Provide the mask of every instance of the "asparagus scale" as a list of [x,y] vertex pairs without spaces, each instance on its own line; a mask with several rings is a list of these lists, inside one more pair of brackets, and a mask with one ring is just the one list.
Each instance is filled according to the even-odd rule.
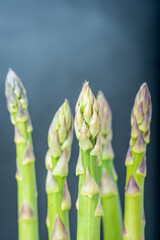
[[97,95],[97,99],[102,115],[101,127],[102,141],[102,152],[101,156],[100,175],[101,198],[103,208],[104,212],[104,216],[102,218],[103,226],[103,230],[104,240],[118,240],[122,239],[122,230],[123,226],[122,221],[122,215],[120,199],[117,182],[118,178],[115,169],[113,161],[114,157],[114,154],[111,141],[112,141],[112,114],[108,103],[103,93],[100,90]]
[[7,106],[10,114],[11,122],[14,126],[15,132],[14,139],[16,146],[16,160],[17,170],[16,175],[18,194],[18,236],[19,240],[39,240],[38,225],[37,200],[37,192],[35,170],[35,158],[33,149],[32,138],[31,134],[33,130],[30,117],[27,109],[28,103],[26,92],[20,80],[16,74],[10,69],[7,75],[6,82],[5,90],[5,94],[7,99]]
[[92,239],[100,240],[100,221],[103,214],[103,209],[101,203],[99,181],[99,174],[98,157],[100,157],[102,149],[100,128],[101,122],[101,114],[99,109],[98,104],[87,82],[85,82],[76,105],[75,112],[76,112],[75,119],[75,130],[77,138],[79,141],[79,157],[77,163],[76,171],[76,175],[79,175],[79,190],[76,205],[78,212],[78,221],[77,240],[94,240]]
[[50,126],[48,136],[48,144],[49,148],[47,152],[45,161],[47,170],[46,187],[47,196],[48,200],[48,212],[46,221],[48,230],[48,236],[49,240],[70,240],[69,216],[69,212],[68,212],[71,207],[71,199],[66,178],[68,174],[68,164],[70,156],[73,136],[73,123],[72,116],[68,101],[66,99],[65,101],[56,113]]
[[144,240],[145,238],[144,230],[145,228],[144,200],[144,182],[146,175],[146,147],[150,140],[150,128],[152,109],[150,93],[148,87],[145,82],[140,88],[135,99],[133,109],[131,115],[131,137],[128,151],[126,157],[125,163],[127,170],[126,180],[125,195],[125,213],[124,217],[123,238],[125,240],[138,240],[136,239]]

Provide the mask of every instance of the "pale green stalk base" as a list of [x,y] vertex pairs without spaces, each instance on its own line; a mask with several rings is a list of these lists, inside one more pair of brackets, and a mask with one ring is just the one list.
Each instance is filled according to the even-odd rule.
[[128,165],[127,167],[126,186],[131,175],[131,173],[134,177],[141,191],[141,195],[135,196],[130,196],[126,194],[125,195],[125,208],[124,223],[127,230],[127,235],[122,237],[125,240],[135,240],[139,239],[143,236],[143,240],[145,239],[144,232],[145,227],[145,223],[142,220],[144,208],[144,176],[138,175],[136,172],[144,156],[144,153],[138,154],[132,152],[132,153],[134,160],[134,164],[132,165]]
[[122,213],[121,208],[120,197],[118,191],[117,183],[113,175],[113,160],[102,160],[102,166],[99,168],[101,169],[100,171],[102,172],[102,168],[105,168],[108,174],[111,178],[115,184],[117,188],[117,195],[106,196],[106,197],[101,198],[104,215],[102,218],[103,228],[103,232],[104,240],[121,240],[122,238],[122,231],[123,227],[122,218]]
[[[94,216],[95,211],[97,206],[99,197],[99,193],[95,194],[92,198],[85,196],[81,194],[81,188],[85,178],[85,174],[80,174],[79,177],[79,199],[78,220],[77,240],[100,240],[100,223],[101,217],[98,216]],[[99,185],[99,169],[98,164],[97,157],[93,156],[90,155],[90,151],[89,150],[84,153],[82,149],[81,152],[81,156],[84,169],[88,167],[91,175],[94,178],[98,185]]]
[[[48,228],[48,239],[51,240],[52,238],[52,234],[55,222],[57,216],[58,214],[60,218],[65,226],[66,229],[70,237],[70,235],[69,220],[69,211],[67,210],[62,210],[61,205],[61,204],[63,197],[64,182],[65,178],[57,177],[55,177],[56,180],[59,185],[59,187],[60,191],[55,193],[49,194],[47,195],[48,201],[48,213],[49,225],[47,226]],[[69,240],[70,238],[69,236]]]
[[[67,240],[71,239],[70,238],[70,234],[69,219],[69,210],[62,210],[61,203],[62,203],[64,186],[64,182],[66,178],[66,177],[53,176],[58,184],[59,188],[59,190],[60,191],[49,194],[47,194],[48,204],[48,221],[47,225],[48,231],[48,239],[51,240],[55,223],[55,221],[58,214],[60,218],[64,225],[66,230],[67,230],[69,238]],[[53,166],[51,170],[53,171],[54,168],[58,160],[52,157],[52,160]]]
[[[39,240],[38,225],[37,203],[37,189],[36,185],[35,168],[35,164],[34,162],[30,162],[26,164],[23,164],[22,162],[25,150],[26,150],[27,142],[29,140],[32,146],[32,142],[31,133],[27,131],[27,123],[26,121],[24,122],[17,122],[18,127],[25,139],[25,143],[16,143],[16,144],[17,166],[19,170],[22,179],[17,178],[18,190],[18,221],[18,239],[21,240]],[[20,215],[20,212],[24,202],[25,200],[29,205],[32,210],[34,215],[27,219],[23,218],[23,220]]]

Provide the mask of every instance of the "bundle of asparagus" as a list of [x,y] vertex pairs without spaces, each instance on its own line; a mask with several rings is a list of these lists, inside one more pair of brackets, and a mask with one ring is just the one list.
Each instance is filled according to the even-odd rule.
[[102,204],[104,212],[103,221],[103,230],[104,240],[120,240],[122,236],[122,216],[121,209],[120,200],[117,183],[117,176],[113,162],[114,154],[111,143],[112,139],[112,114],[109,105],[102,92],[100,90],[97,95],[97,99],[102,115],[101,127],[102,143],[102,150],[101,159],[102,163],[100,167],[100,180],[101,192]]
[[10,69],[7,75],[6,82],[5,90],[5,94],[7,99],[7,105],[11,118],[11,122],[14,126],[15,132],[14,140],[16,145],[16,157],[17,170],[16,174],[18,193],[18,230],[19,240],[39,240],[38,227],[37,200],[37,192],[35,172],[35,158],[33,150],[32,139],[31,134],[33,130],[30,117],[27,109],[28,103],[26,92],[20,80],[16,74]]
[[48,229],[48,236],[49,240],[69,240],[70,238],[69,220],[68,211],[71,207],[71,200],[66,178],[68,174],[68,162],[70,157],[72,141],[73,137],[73,123],[72,116],[68,101],[66,100],[56,113],[50,126],[48,136],[48,142],[49,150],[47,151],[46,158],[47,177],[46,180],[46,190],[48,198],[48,212],[46,221]]
[[140,89],[136,96],[131,116],[131,137],[129,147],[126,158],[125,162],[127,169],[126,181],[125,194],[125,211],[124,220],[123,235],[123,239],[132,240],[144,240],[145,215],[144,214],[144,181],[146,174],[146,146],[150,140],[150,126],[152,110],[151,99],[149,91],[146,82],[140,88]]
[[[117,176],[113,162],[114,154],[111,143],[112,139],[112,115],[109,105],[102,92],[99,92],[96,100],[87,82],[85,82],[77,102],[75,110],[76,114],[74,123],[76,135],[79,142],[79,155],[76,168],[76,175],[79,175],[79,188],[76,206],[78,213],[78,221],[77,240],[100,240],[100,228],[101,216],[103,216],[103,224],[104,240],[144,240],[145,236],[144,231],[145,224],[144,207],[144,179],[146,175],[146,146],[149,142],[150,138],[150,128],[152,108],[150,94],[146,83],[142,85],[136,97],[131,116],[131,137],[125,163],[127,168],[125,194],[125,209],[123,230],[122,234],[122,217],[119,193],[117,183]],[[14,140],[16,145],[17,165],[17,170],[16,175],[18,190],[18,228],[19,240],[39,240],[38,227],[37,200],[37,192],[35,172],[35,158],[33,150],[32,138],[31,134],[33,129],[27,107],[28,103],[26,92],[18,76],[10,69],[6,79],[6,85],[5,94],[7,98],[7,106],[10,113],[11,121],[15,129],[15,135]],[[46,221],[48,229],[48,240],[70,240],[69,213],[71,206],[71,199],[67,184],[68,166],[68,162],[70,157],[73,134],[73,120],[68,101],[66,100],[56,113],[50,126],[48,134],[48,149],[45,160],[46,170],[47,168],[46,188],[48,204],[47,217]]]

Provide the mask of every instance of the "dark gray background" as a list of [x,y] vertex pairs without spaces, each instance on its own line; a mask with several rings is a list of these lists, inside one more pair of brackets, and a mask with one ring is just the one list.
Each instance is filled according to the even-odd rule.
[[[157,177],[159,157],[158,150],[159,143],[158,132],[159,127],[158,110],[158,101],[159,87],[158,80],[159,49],[158,45],[159,37],[159,4],[157,0],[147,1],[138,0],[132,1],[104,1],[100,0],[84,1],[59,1],[21,1],[4,1],[0,0],[0,157],[0,239],[17,239],[17,223],[16,182],[14,177],[16,169],[15,164],[15,148],[13,140],[13,130],[6,107],[4,93],[4,83],[8,67],[13,68],[22,80],[27,90],[29,102],[29,108],[34,128],[33,137],[36,159],[37,180],[39,196],[38,200],[39,208],[40,239],[47,240],[47,232],[45,224],[46,210],[45,180],[46,174],[44,160],[47,149],[47,136],[48,128],[54,114],[65,98],[68,98],[73,112],[84,79],[88,80],[95,95],[99,89],[103,90],[110,104],[113,114],[113,127],[114,135],[113,144],[115,152],[115,163],[119,178],[119,184],[122,203],[124,202],[125,169],[124,162],[130,135],[130,114],[136,93],[143,82],[147,82],[151,91],[153,106],[152,133],[150,146],[148,146],[147,155],[148,174],[146,179],[145,192],[145,209],[147,222],[146,227],[146,240],[158,239],[158,175]],[[68,179],[72,200],[72,208],[70,212],[70,220],[72,240],[76,239],[76,214],[75,203],[77,196],[77,186],[78,180],[74,173],[78,154],[78,144],[75,136],[69,168],[70,170]]]

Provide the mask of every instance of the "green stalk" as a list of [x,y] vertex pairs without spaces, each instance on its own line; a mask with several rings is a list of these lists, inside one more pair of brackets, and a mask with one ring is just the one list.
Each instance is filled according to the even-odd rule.
[[112,142],[112,114],[109,105],[102,92],[100,91],[97,96],[97,99],[102,115],[101,131],[102,137],[102,152],[101,156],[100,175],[100,180],[102,204],[104,212],[103,221],[103,230],[104,240],[118,240],[122,239],[122,230],[123,226],[122,221],[122,214],[117,182],[117,176],[114,165],[113,161],[114,157],[114,153],[112,147],[111,140]]
[[144,202],[144,182],[146,174],[146,146],[149,142],[150,138],[150,130],[151,114],[152,110],[150,94],[146,82],[140,88],[139,92],[137,94],[133,108],[131,116],[131,134],[130,145],[127,154],[125,164],[127,168],[126,182],[125,193],[125,213],[124,217],[123,240],[144,240],[145,238],[144,230],[145,228]]
[[48,230],[48,236],[49,240],[70,240],[69,215],[69,210],[71,207],[71,200],[66,178],[68,174],[68,163],[70,156],[72,142],[73,136],[73,123],[72,116],[68,101],[66,100],[56,113],[50,126],[48,136],[48,142],[49,150],[47,151],[46,158],[47,177],[46,180],[46,188],[48,203],[48,212],[46,221]]
[[77,240],[100,240],[100,225],[101,215],[103,214],[103,210],[101,205],[101,201],[99,189],[99,173],[98,158],[101,154],[102,147],[101,143],[100,124],[101,116],[97,102],[87,82],[85,82],[78,100],[76,107],[75,125],[75,129],[76,135],[79,141],[79,148],[80,146],[79,156],[76,169],[76,175],[79,175],[79,190],[78,197],[76,205],[78,212],[78,221]]
[[25,90],[20,80],[16,74],[10,69],[7,76],[6,81],[6,87],[5,92],[7,100],[7,106],[10,113],[11,121],[14,126],[15,130],[15,135],[14,139],[16,146],[16,158],[17,170],[16,174],[18,193],[18,240],[39,240],[38,227],[37,200],[37,192],[35,170],[35,159],[33,149],[31,131],[32,133],[32,127],[30,117],[27,108],[28,103]]

